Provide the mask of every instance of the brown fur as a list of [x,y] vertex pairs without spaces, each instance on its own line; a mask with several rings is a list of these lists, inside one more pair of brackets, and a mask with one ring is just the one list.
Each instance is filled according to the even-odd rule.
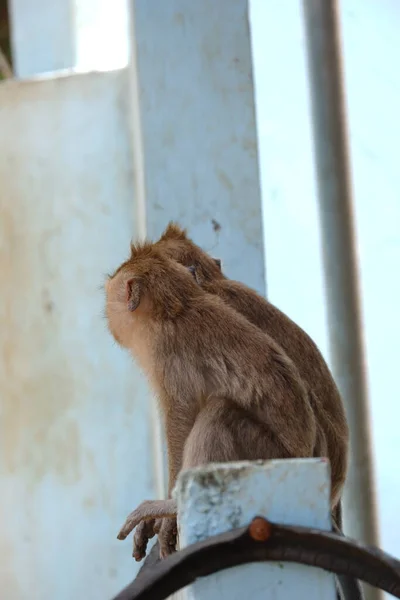
[[[158,396],[166,427],[168,451],[171,472],[170,487],[180,469],[213,462],[313,456],[316,442],[316,423],[308,392],[292,361],[273,339],[224,302],[218,295],[208,293],[197,284],[189,270],[160,253],[153,244],[132,246],[132,257],[120,267],[106,284],[107,299],[106,312],[110,331],[118,343],[129,350],[145,372]],[[147,502],[138,519],[152,519],[163,514],[158,507],[151,511]],[[123,539],[137,523],[138,512],[134,510],[136,517],[119,532]]]
[[244,316],[252,323],[271,336],[295,364],[301,377],[310,393],[311,403],[316,416],[317,426],[317,438],[313,456],[327,456],[331,464],[332,496],[332,508],[336,507],[339,501],[347,473],[349,436],[348,426],[341,397],[326,362],[312,339],[297,325],[277,308],[254,291],[241,283],[227,279],[223,274],[218,263],[188,238],[186,232],[176,224],[170,223],[158,242],[153,246],[163,254],[188,267],[194,266],[198,282],[206,291],[219,297]]

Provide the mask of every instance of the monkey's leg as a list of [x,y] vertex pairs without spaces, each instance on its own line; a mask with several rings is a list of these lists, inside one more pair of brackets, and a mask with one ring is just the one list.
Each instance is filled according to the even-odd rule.
[[222,398],[212,397],[207,401],[207,405],[203,408],[198,416],[185,444],[183,462],[183,469],[190,468],[216,462],[228,462],[244,460],[287,458],[291,457],[283,444],[271,430],[267,423],[262,422],[249,411],[239,406],[234,402]]
[[[226,429],[227,423],[223,422],[223,417],[226,409],[235,412],[236,406],[217,398],[212,400],[212,405],[202,411],[193,424],[191,419],[191,430],[189,434],[185,427],[184,451],[176,461],[176,457],[183,440],[183,427],[178,427],[177,431],[171,418],[166,423],[167,428],[167,439],[172,442],[171,447],[172,451],[170,455],[173,478],[170,471],[170,492],[175,482],[176,476],[182,464],[182,454],[183,454],[184,469],[213,462],[223,462],[235,460],[246,457],[241,456],[241,451],[235,453],[230,442],[231,434],[229,424],[226,438],[227,444],[222,443],[219,448],[219,434]],[[154,524],[153,529],[158,535],[160,551],[160,558],[164,558],[175,551],[177,538],[177,527],[176,516],[172,518],[167,515]],[[138,517],[136,513],[142,506],[141,504],[128,518],[118,537],[120,539],[124,539],[134,527]],[[139,531],[139,547],[135,544],[136,534],[134,540],[134,556],[139,555],[142,559],[141,550],[143,542]],[[243,418],[244,411],[238,407],[238,419]],[[214,425],[222,416],[222,422],[219,427]],[[172,434],[168,437],[168,430]],[[216,445],[213,444],[215,436]],[[250,421],[250,427],[254,426]],[[179,425],[183,424],[181,419]],[[209,446],[207,439],[211,442]],[[257,456],[248,458],[257,458]]]
[[154,522],[154,532],[158,535],[160,531],[162,525],[163,519],[156,519]]
[[[165,389],[160,391],[160,400],[162,405],[168,407],[164,414],[164,423],[167,443],[168,463],[168,496],[170,497],[178,474],[182,468],[183,452],[186,440],[193,426],[198,410],[197,406],[188,406],[176,399],[170,397]],[[158,535],[160,550],[160,557],[164,557],[175,551],[177,539],[177,527],[176,518],[168,518],[164,519],[159,519],[153,523],[153,530]],[[147,545],[146,534],[148,530],[143,525],[142,529],[136,532],[134,540],[134,556],[136,552],[141,555],[143,547],[145,551]]]
[[117,537],[118,539],[123,540],[129,535],[129,533],[143,521],[154,521],[155,519],[169,517],[176,517],[177,511],[176,502],[171,499],[165,500],[145,501],[140,504],[133,512],[129,514]]
[[[169,486],[170,492],[175,482],[176,476],[182,465],[182,455],[186,452],[185,468],[211,462],[222,462],[240,459],[240,454],[232,454],[231,444],[223,445],[221,449],[207,444],[207,440],[215,426],[214,418],[223,416],[226,409],[234,412],[235,406],[217,398],[212,400],[212,408],[206,409],[194,420],[193,415],[189,418],[176,414],[173,420],[173,410],[166,415],[166,425],[169,454],[170,477]],[[134,528],[138,526],[141,521],[162,517],[162,522],[152,523],[152,528],[159,531],[160,558],[163,558],[175,551],[177,530],[176,517],[176,504],[172,500],[145,502],[129,515],[117,538],[124,540]],[[133,556],[138,556],[141,560],[143,547],[147,546],[146,534],[147,530],[144,525],[140,525],[139,533],[134,537],[134,547]],[[169,502],[175,509],[175,514],[161,514]],[[214,431],[218,446],[221,429],[217,426]],[[238,407],[239,414],[243,421],[244,411]],[[226,430],[226,423],[221,423],[222,430]],[[197,436],[204,437],[201,443]],[[231,432],[227,433],[227,437],[231,438]],[[222,416],[220,413],[220,409],[224,410]],[[160,509],[160,514],[154,513]]]
[[[125,539],[136,526],[136,531],[134,537],[133,555],[138,562],[145,556],[148,542],[154,535],[158,534],[160,545],[160,556],[164,557],[171,553],[175,550],[177,532],[176,517],[162,519],[163,515],[152,514],[143,517],[145,511],[152,509],[148,503],[144,503],[135,510],[128,517],[118,536],[118,539]],[[193,426],[196,408],[186,407],[170,398],[166,391],[160,391],[161,399],[161,404],[168,407],[164,414],[164,421],[167,442],[169,475],[168,490],[169,497],[175,484],[177,475],[181,469],[185,442]],[[138,513],[141,508],[142,512]]]

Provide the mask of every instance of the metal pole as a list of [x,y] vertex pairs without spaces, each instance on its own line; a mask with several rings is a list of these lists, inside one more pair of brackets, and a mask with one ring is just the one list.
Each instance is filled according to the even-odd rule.
[[337,2],[333,0],[303,0],[311,93],[320,214],[322,230],[324,265],[333,371],[344,400],[350,427],[351,445],[351,457],[348,481],[344,496],[344,521],[348,535],[369,544],[378,544],[378,531],[376,513],[372,454],[371,450],[368,397],[364,365],[362,327],[361,323],[352,203],[351,180],[347,142],[344,88],[342,74],[340,34]]

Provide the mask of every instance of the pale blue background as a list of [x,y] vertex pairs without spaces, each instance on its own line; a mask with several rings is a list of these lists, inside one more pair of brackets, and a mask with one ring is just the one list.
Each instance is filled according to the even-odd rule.
[[[400,416],[398,370],[400,326],[397,313],[400,305],[400,176],[399,156],[400,126],[400,3],[395,0],[341,0],[341,12],[351,151],[364,317],[368,376],[370,391],[373,439],[377,477],[377,492],[382,548],[400,557],[400,520],[398,514],[400,499],[400,477],[398,465],[400,450],[399,420]],[[310,333],[328,358],[327,329],[319,239],[316,194],[312,156],[311,126],[301,1],[252,0],[251,8],[262,185],[264,198],[267,263],[267,284],[269,297]]]

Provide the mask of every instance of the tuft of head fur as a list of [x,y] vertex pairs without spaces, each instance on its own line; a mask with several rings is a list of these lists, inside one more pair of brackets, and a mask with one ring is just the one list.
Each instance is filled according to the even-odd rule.
[[188,240],[187,234],[187,230],[182,228],[175,222],[172,221],[168,223],[167,227],[159,240],[167,241],[165,240]]

